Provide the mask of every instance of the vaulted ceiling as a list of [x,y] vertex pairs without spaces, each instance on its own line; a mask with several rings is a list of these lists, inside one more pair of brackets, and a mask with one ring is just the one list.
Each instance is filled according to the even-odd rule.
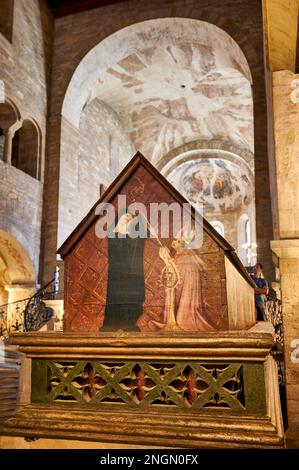
[[[253,108],[250,72],[245,58],[242,52],[226,33],[213,25],[205,22],[177,18],[171,19],[164,18],[137,24],[124,29],[107,38],[88,53],[79,65],[70,83],[65,99],[62,111],[63,116],[72,124],[79,128],[80,115],[83,109],[87,110],[94,99],[98,99],[111,109],[124,125],[135,147],[155,163],[172,150],[192,141],[228,141],[242,151],[253,152]],[[102,125],[99,119],[98,126]]]
[[152,47],[127,56],[107,70],[101,77],[90,98],[91,102],[95,95],[110,106],[127,125],[128,130],[136,148],[153,161],[157,161],[171,150],[183,144],[197,139],[208,140],[228,140],[236,146],[253,151],[253,109],[250,83],[239,70],[222,67],[217,60],[217,53],[212,45],[194,44],[173,45]]

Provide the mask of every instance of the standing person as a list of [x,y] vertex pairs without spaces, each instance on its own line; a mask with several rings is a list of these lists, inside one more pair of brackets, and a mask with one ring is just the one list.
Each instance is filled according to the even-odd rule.
[[268,284],[263,275],[263,268],[261,263],[256,263],[253,269],[254,273],[252,278],[256,285],[255,292],[255,305],[256,309],[257,321],[266,321],[266,314],[265,316],[266,308],[266,295],[268,294],[269,290]]

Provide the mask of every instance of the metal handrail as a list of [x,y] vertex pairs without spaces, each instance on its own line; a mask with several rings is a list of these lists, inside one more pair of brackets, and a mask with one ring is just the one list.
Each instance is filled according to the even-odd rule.
[[[12,302],[7,303],[0,306],[0,337],[4,338],[9,336],[10,332],[29,331],[35,331],[39,329],[52,318],[53,312],[51,308],[46,306],[44,300],[48,300],[64,293],[58,289],[55,289],[55,277],[36,291],[32,296]],[[11,306],[15,306],[11,318],[7,317],[12,313],[8,310]]]
[[10,305],[17,304],[15,303],[23,302],[27,300],[29,301],[39,294],[42,291],[46,288],[52,283],[56,280],[55,279],[54,277],[53,279],[36,291],[31,297],[27,297],[22,299],[19,299],[15,301],[0,305],[0,309],[4,307],[6,307]]

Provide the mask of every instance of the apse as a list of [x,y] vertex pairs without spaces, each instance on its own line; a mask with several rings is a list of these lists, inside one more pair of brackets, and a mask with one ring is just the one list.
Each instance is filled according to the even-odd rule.
[[[170,160],[161,171],[178,191],[185,196],[188,201],[200,210],[221,235],[225,237],[237,251],[240,258],[245,265],[250,265],[255,261],[253,247],[256,243],[255,229],[254,190],[254,176],[250,165],[241,157],[231,152],[216,150],[193,150],[182,154]],[[243,223],[242,219],[250,221],[250,229]]]
[[169,181],[195,205],[199,204],[203,204],[205,212],[210,213],[223,212],[232,212],[237,211],[249,205],[252,200],[253,193],[252,178],[248,170],[236,165],[236,164],[221,158],[200,158],[200,159],[187,162],[176,168],[168,177]]

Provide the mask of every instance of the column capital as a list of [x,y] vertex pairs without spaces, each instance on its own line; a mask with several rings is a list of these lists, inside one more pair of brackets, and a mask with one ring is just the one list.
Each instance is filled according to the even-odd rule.
[[299,258],[299,239],[282,239],[280,240],[273,240],[270,242],[271,250],[280,258]]

